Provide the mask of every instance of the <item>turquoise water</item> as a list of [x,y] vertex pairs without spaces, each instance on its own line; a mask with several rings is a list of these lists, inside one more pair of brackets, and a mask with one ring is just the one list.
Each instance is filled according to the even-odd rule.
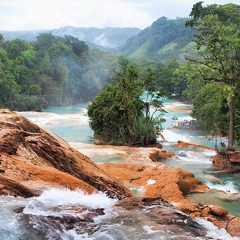
[[60,107],[53,107],[45,109],[41,112],[21,112],[21,115],[29,119],[33,122],[50,131],[58,135],[68,142],[92,143],[93,131],[89,126],[87,114],[87,109],[88,103],[83,103],[75,105]]
[[47,112],[59,114],[70,114],[81,113],[85,112],[86,114],[86,109],[88,105],[88,103],[81,103],[79,104],[67,106],[55,107],[51,107],[44,109],[44,112]]
[[55,133],[60,136],[68,142],[74,142],[91,143],[92,141],[92,131],[87,124],[85,125],[76,125],[72,126],[64,125],[64,124],[60,126],[48,126],[47,129]]
[[[69,122],[62,122],[61,124],[55,125],[49,125],[48,124],[47,129],[55,133],[63,138],[68,142],[74,142],[91,143],[92,141],[93,132],[89,126],[88,122],[85,122],[81,124],[76,123],[76,124],[73,123],[69,124]],[[53,107],[45,109],[44,110],[43,112],[55,113],[56,114],[69,116],[67,115],[78,114],[80,115],[78,116],[87,116],[87,112],[86,109],[88,105],[88,103],[82,103],[76,105],[61,107]]]

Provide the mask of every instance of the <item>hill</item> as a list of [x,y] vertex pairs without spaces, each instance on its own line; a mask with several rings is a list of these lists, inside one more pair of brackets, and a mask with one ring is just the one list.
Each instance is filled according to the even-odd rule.
[[157,20],[149,27],[146,28],[136,35],[131,37],[121,46],[120,51],[127,57],[133,59],[150,59],[154,58],[160,60],[164,63],[170,62],[175,59],[179,62],[184,62],[186,55],[194,52],[194,46],[192,42],[193,34],[193,30],[185,27],[185,23],[188,18],[167,19],[166,17],[162,17]]
[[86,28],[78,27],[67,26],[56,29],[50,30],[37,30],[15,31],[0,31],[3,36],[5,40],[12,40],[18,38],[22,40],[35,41],[37,36],[41,33],[50,33],[54,35],[54,36],[58,36],[62,37],[66,35],[70,35],[76,37],[80,40],[86,42],[90,47],[99,48],[102,50],[106,50],[110,51],[115,48],[117,48],[121,45],[126,42],[127,39],[138,34],[141,30],[137,28],[113,28],[109,27],[100,29],[101,28]]
[[135,28],[114,28],[110,27],[106,28],[88,28],[67,26],[51,30],[40,30],[18,31],[2,31],[0,32],[3,36],[5,40],[12,40],[17,38],[30,41],[35,41],[37,36],[41,33],[50,33],[56,36],[62,37],[66,35],[71,35],[86,43],[91,48],[96,48],[102,51],[119,53],[131,59],[156,59],[166,64],[176,59],[178,62],[183,63],[188,54],[192,54],[195,50],[192,42],[193,30],[185,27],[185,22],[190,18],[185,18],[169,19],[165,17],[161,17],[150,26],[142,30]]

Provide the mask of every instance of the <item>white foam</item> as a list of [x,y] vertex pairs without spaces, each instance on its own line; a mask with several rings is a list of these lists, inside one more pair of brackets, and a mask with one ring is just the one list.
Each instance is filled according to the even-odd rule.
[[40,196],[32,198],[25,207],[23,212],[26,214],[40,215],[45,216],[56,216],[61,215],[61,212],[55,212],[53,207],[64,206],[82,206],[94,208],[108,208],[112,206],[118,200],[112,199],[106,196],[106,194],[100,192],[92,194],[87,194],[80,190],[72,191],[68,189],[60,189],[54,188],[49,190],[44,191]]
[[206,237],[211,238],[209,239],[226,240],[236,240],[240,238],[234,237],[232,237],[232,236],[228,234],[226,230],[222,228],[223,229],[219,229],[210,222],[202,219],[195,218],[195,219],[199,224],[204,226],[204,227],[208,229],[208,231]]
[[212,164],[212,159],[204,152],[187,151],[180,151],[177,155],[178,159],[182,160],[183,161],[197,163],[201,163]]
[[[46,126],[47,125],[63,125],[61,124],[72,125],[85,124],[89,122],[89,120],[88,116],[79,113],[69,114],[62,114],[43,112],[27,112],[27,118],[34,123],[42,127]],[[20,114],[24,116],[25,114],[24,112],[20,113]]]
[[156,183],[156,180],[150,179],[147,181],[147,185],[151,185]]
[[146,225],[144,225],[143,228],[148,234],[155,233],[155,232],[159,232],[160,231],[152,230],[152,226]]
[[211,189],[215,189],[220,191],[224,191],[224,192],[233,194],[235,193],[239,193],[239,191],[238,187],[234,185],[234,183],[229,181],[225,182],[223,183],[225,184],[215,184],[212,182],[208,181],[204,183]]
[[[180,139],[180,141],[184,141],[187,142],[188,140],[188,138],[179,134],[177,134],[172,131],[168,129],[164,129],[161,133],[164,137],[164,139],[168,142],[178,142]],[[160,141],[164,140],[160,137],[156,140]]]

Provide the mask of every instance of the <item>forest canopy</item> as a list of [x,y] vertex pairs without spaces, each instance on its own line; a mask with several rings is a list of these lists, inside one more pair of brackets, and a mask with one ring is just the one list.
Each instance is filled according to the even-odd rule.
[[56,106],[74,104],[85,101],[91,101],[105,87],[108,81],[108,76],[114,68],[116,57],[112,54],[89,48],[86,43],[72,36],[58,37],[48,33],[43,33],[38,36],[36,41],[30,42],[18,39],[6,41],[1,36],[0,49],[0,107],[15,110],[23,111],[34,110],[39,111],[49,106]]

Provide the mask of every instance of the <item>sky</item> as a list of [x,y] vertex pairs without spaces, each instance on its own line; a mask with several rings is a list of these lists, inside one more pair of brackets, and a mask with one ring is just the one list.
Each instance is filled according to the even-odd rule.
[[[200,0],[0,0],[0,30],[31,30],[54,29],[65,26],[84,27],[96,27],[100,28],[109,27],[136,27],[143,29],[149,26],[160,17],[164,16],[170,19],[174,19],[178,17],[188,17],[194,4]],[[240,5],[240,0],[202,0],[205,3],[202,5],[234,3]]]

